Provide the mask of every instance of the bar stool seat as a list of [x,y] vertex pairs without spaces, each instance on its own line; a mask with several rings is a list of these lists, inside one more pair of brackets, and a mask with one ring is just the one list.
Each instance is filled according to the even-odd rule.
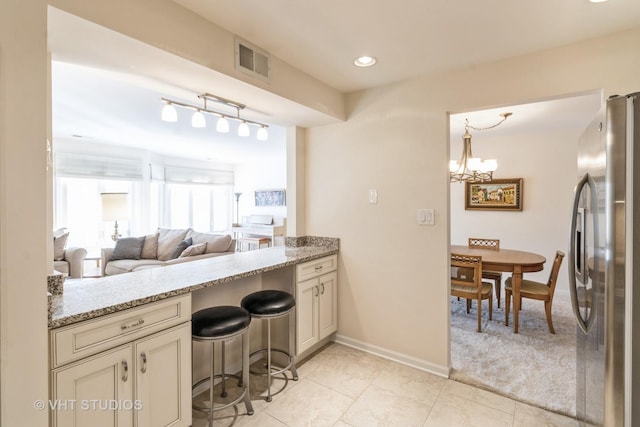
[[[298,381],[298,375],[295,367],[294,344],[295,319],[290,314],[295,307],[295,298],[287,292],[275,290],[265,290],[255,292],[244,297],[241,302],[241,306],[247,310],[254,319],[267,319],[267,347],[253,352],[251,355],[262,353],[266,353],[267,357],[267,361],[266,372],[260,372],[250,371],[255,375],[263,375],[267,376],[267,386],[268,394],[266,400],[268,402],[272,401],[271,384],[272,376],[282,374],[285,380],[289,380],[285,373],[288,369],[291,372],[293,380]],[[287,351],[280,349],[275,349],[271,347],[271,319],[282,316],[289,314],[289,343]],[[278,369],[273,367],[271,361],[273,352],[277,352],[286,356],[287,360],[286,366]]]
[[[213,413],[235,405],[242,400],[245,405],[248,415],[252,415],[254,411],[250,400],[249,389],[249,350],[248,329],[251,322],[251,316],[248,311],[243,308],[234,306],[218,306],[202,309],[192,315],[192,340],[211,343],[211,363],[209,376],[201,380],[193,386],[194,390],[204,383],[208,383],[209,395],[209,407],[193,404],[194,409],[208,414],[209,426],[213,426]],[[227,340],[242,335],[242,377],[225,373],[225,350]],[[232,402],[214,406],[214,383],[216,378],[221,378],[222,397],[227,397],[225,381],[227,377],[233,377],[241,379],[239,385],[243,390]],[[215,342],[222,341],[221,374],[215,374],[214,367]]]

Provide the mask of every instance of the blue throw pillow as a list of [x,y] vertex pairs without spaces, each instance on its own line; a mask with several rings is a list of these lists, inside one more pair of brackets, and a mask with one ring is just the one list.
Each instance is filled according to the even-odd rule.
[[173,259],[178,258],[185,249],[193,244],[192,239],[193,238],[188,238],[179,242],[175,249],[173,251],[169,259]]

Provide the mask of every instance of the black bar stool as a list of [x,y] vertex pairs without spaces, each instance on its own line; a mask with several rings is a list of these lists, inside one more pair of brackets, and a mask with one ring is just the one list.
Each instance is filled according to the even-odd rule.
[[[295,300],[293,296],[286,292],[275,290],[264,290],[255,292],[244,297],[241,302],[241,306],[247,310],[254,319],[267,319],[267,347],[263,349],[253,352],[251,356],[260,353],[266,353],[267,357],[267,365],[266,373],[250,371],[253,374],[267,376],[267,381],[268,393],[266,401],[270,403],[272,399],[271,388],[271,380],[273,375],[283,374],[285,381],[287,378],[285,371],[290,370],[294,381],[298,381],[298,375],[295,366],[295,360],[294,351],[295,345],[294,341],[295,319],[290,313],[295,308]],[[289,340],[288,351],[271,348],[271,319],[283,316],[289,314]],[[287,365],[279,369],[273,368],[271,362],[272,356],[272,352],[277,352],[286,356],[288,360]]]
[[[253,415],[254,411],[251,402],[249,392],[249,338],[248,331],[251,320],[250,314],[243,308],[235,306],[217,306],[200,310],[192,315],[192,341],[211,342],[211,361],[209,377],[204,378],[193,386],[193,390],[205,383],[209,383],[209,406],[202,406],[192,403],[194,409],[208,414],[209,427],[213,426],[213,413],[235,405],[243,399],[248,415]],[[231,402],[214,407],[214,386],[215,378],[221,378],[222,398],[227,396],[225,383],[226,377],[234,377],[238,379],[238,375],[225,374],[225,343],[230,339],[242,334],[242,375],[243,381],[238,385],[243,388],[238,397]],[[221,356],[221,374],[215,374],[214,365],[215,343],[222,341]]]

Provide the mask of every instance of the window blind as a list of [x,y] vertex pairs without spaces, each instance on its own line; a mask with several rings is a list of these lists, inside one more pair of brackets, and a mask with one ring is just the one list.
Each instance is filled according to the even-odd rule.
[[101,157],[60,153],[55,156],[54,168],[56,176],[63,177],[85,177],[112,179],[139,180],[143,180],[143,163],[139,161],[124,159]]
[[232,171],[215,170],[192,168],[172,166],[165,166],[165,182],[178,183],[205,184],[227,184],[231,185],[234,181],[234,175]]

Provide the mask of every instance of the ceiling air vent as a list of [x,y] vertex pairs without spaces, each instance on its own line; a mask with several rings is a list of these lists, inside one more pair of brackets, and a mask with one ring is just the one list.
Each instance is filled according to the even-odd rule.
[[236,38],[235,41],[235,67],[239,70],[265,81],[270,81],[270,57],[269,53],[243,40]]

